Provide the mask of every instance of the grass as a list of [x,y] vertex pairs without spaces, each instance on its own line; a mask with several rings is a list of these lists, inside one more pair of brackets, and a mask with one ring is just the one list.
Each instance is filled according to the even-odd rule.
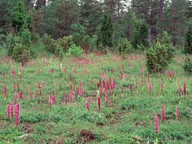
[[[148,74],[145,65],[145,57],[141,54],[130,54],[125,60],[115,54],[99,55],[94,54],[86,55],[82,59],[72,58],[65,58],[61,61],[51,55],[47,56],[38,54],[36,59],[28,63],[28,66],[23,67],[6,57],[1,59],[0,66],[1,91],[0,110],[0,143],[69,143],[88,143],[93,144],[97,143],[106,144],[145,143],[149,142],[152,143],[158,138],[159,143],[170,143],[177,144],[192,143],[192,104],[191,93],[192,77],[185,74],[181,66],[183,55],[178,53],[164,74]],[[105,103],[104,94],[101,95],[101,108],[99,112],[97,102],[99,88],[96,85],[100,80],[108,82],[109,78],[116,81],[116,86],[113,92],[109,92],[109,104]],[[21,108],[19,125],[15,127],[15,118],[8,119],[6,112],[7,105],[13,101],[20,104]],[[189,95],[185,95],[179,96],[177,90],[179,85],[183,89],[183,82],[186,82]],[[159,115],[159,132],[157,136],[155,130],[154,119],[155,115]],[[165,107],[166,120],[161,122],[161,107],[163,104]],[[56,103],[49,107],[49,95],[54,95],[56,98]],[[84,97],[76,92],[81,82],[85,93]],[[24,99],[14,99],[14,95],[18,93],[23,90]],[[70,86],[75,94],[75,102],[70,102]],[[38,81],[41,85],[43,80],[45,84],[44,90],[41,86],[42,95],[39,94]],[[8,99],[4,96],[3,89],[6,84],[8,91]],[[175,119],[175,109],[177,105],[179,109],[179,118]],[[13,68],[17,71],[14,79],[12,79],[11,72]],[[175,75],[171,78],[168,74],[168,70],[174,71]],[[152,90],[150,94],[148,91],[148,85],[150,81],[152,84]],[[14,83],[20,84],[20,89],[14,90]],[[87,100],[89,101],[90,111],[87,110],[85,106]],[[65,102],[64,94],[68,95],[69,103]],[[133,86],[133,92],[130,92],[129,87],[131,83]],[[30,99],[30,92],[34,93],[32,99]],[[163,85],[163,91],[160,90],[161,82]],[[63,66],[59,68],[61,62]],[[43,52],[40,48],[39,53]],[[124,86],[124,92],[121,91]],[[51,72],[54,68],[54,73]]]

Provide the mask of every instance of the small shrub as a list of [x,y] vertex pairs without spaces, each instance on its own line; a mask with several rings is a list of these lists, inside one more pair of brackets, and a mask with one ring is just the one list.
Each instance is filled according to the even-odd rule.
[[183,68],[186,73],[191,74],[192,72],[192,61],[189,56],[187,56],[184,61]]
[[163,32],[162,37],[159,38],[157,43],[146,51],[145,53],[147,62],[146,64],[147,68],[150,73],[154,72],[158,72],[166,68],[167,66],[171,61],[174,56],[174,51],[173,47],[171,43],[171,39],[168,34],[167,32]]
[[57,42],[55,47],[56,47],[55,53],[58,54],[59,58],[60,62],[65,54],[63,50],[63,46],[62,48]]
[[173,53],[172,47],[169,47],[164,44],[162,44],[159,42],[157,42],[154,46],[145,52],[147,62],[146,65],[148,69],[148,70],[150,73],[154,72],[158,72],[166,68],[169,63],[170,63],[172,58],[173,58],[174,54]]
[[26,46],[22,44],[16,44],[16,45],[13,50],[12,54],[12,58],[17,62],[21,62],[23,66],[26,62],[28,62],[31,57],[32,59],[32,55],[33,55],[31,51],[30,53],[30,49]]
[[120,54],[127,54],[131,52],[132,46],[130,42],[125,38],[120,38],[118,42],[118,49]]
[[[47,51],[53,53],[55,53],[60,54],[57,52],[61,52],[62,49],[62,52],[67,52],[68,48],[72,46],[72,36],[67,36],[60,38],[56,40],[52,39],[51,36],[50,36],[46,34],[43,39],[43,42],[45,46]],[[58,49],[59,47],[59,51]]]
[[66,54],[68,56],[80,57],[83,53],[83,51],[81,47],[74,45],[72,45],[68,50]]
[[63,51],[63,52],[67,52],[67,50],[71,47],[73,43],[72,36],[65,36],[57,40],[56,41],[56,45],[60,45],[62,47]]
[[15,36],[11,34],[8,34],[6,37],[6,44],[5,44],[8,51],[8,55],[11,56],[14,48],[18,42],[19,43],[21,40],[22,39],[18,36]]
[[50,37],[52,36],[50,36],[46,34],[45,33],[43,40],[43,42],[47,51],[53,53],[55,53],[56,45],[55,40]]

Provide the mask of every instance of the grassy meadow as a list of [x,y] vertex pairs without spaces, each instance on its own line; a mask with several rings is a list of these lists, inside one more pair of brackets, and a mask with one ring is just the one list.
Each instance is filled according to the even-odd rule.
[[[0,143],[4,144],[8,143],[23,144],[21,143],[60,144],[87,143],[94,144],[98,143],[105,144],[157,143],[184,144],[192,144],[192,77],[184,72],[182,65],[184,59],[184,55],[177,53],[174,59],[167,69],[161,73],[148,74],[145,64],[145,59],[144,54],[131,54],[125,59],[118,55],[110,53],[106,55],[102,55],[99,53],[94,53],[78,58],[67,57],[60,60],[57,57],[40,52],[36,58],[23,67],[6,56],[2,50],[0,62],[1,97],[0,104]],[[20,104],[20,113],[19,122],[16,126],[15,110],[13,110],[13,115],[9,118],[7,111],[9,103],[13,105],[14,109],[16,104]],[[158,132],[157,129],[157,122],[155,127],[155,116],[158,116]],[[164,120],[162,120],[162,107],[164,107]],[[183,84],[186,83],[186,92]],[[100,109],[98,102],[100,97]],[[176,113],[176,106],[179,112]]]

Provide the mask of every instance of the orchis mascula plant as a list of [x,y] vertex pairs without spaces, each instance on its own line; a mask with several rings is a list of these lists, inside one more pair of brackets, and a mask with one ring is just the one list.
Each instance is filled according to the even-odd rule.
[[7,110],[7,115],[10,120],[13,116],[14,105],[15,104],[11,103],[9,105],[8,103]]
[[133,91],[133,85],[131,83],[129,87],[131,94]]
[[16,122],[16,126],[20,125],[19,124],[20,116],[20,104],[18,102],[15,106],[15,117],[16,121],[14,122]]
[[159,120],[158,115],[156,115],[154,120],[155,122],[155,133],[158,134],[159,130]]
[[16,73],[15,69],[13,68],[11,73],[12,77],[12,80],[14,80],[14,77]]
[[98,109],[100,110],[101,106],[101,98],[99,97],[97,101],[98,105]]
[[161,117],[162,121],[165,121],[165,117],[166,119],[165,114],[165,109],[163,104],[162,106],[161,113]]
[[49,101],[50,109],[52,106],[56,101],[56,97],[51,95],[49,97]]
[[70,96],[71,102],[74,102],[75,100],[75,96],[74,91],[71,91]]

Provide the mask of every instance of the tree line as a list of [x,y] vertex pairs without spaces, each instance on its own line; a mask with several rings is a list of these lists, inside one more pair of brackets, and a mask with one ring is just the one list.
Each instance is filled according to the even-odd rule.
[[134,49],[141,49],[148,47],[152,44],[157,42],[158,39],[165,30],[170,35],[173,46],[178,47],[183,47],[185,43],[185,37],[190,20],[192,16],[192,2],[188,0],[133,0],[129,1],[125,0],[71,0],[35,0],[35,4],[33,0],[0,0],[0,32],[4,34],[11,33],[17,34],[27,28],[32,33],[32,39],[37,39],[37,35],[41,37],[46,34],[50,35],[53,39],[58,39],[63,37],[72,35],[75,43],[86,49],[90,48],[90,45],[96,45],[97,49],[102,49],[103,47],[107,47],[112,50],[116,48],[120,39],[125,38],[129,41]]

